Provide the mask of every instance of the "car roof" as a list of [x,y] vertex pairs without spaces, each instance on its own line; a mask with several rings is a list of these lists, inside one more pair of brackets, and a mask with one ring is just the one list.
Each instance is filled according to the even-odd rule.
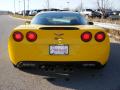
[[68,11],[41,11],[43,12],[39,12],[38,15],[41,14],[46,13],[50,14],[48,13],[54,13],[52,14],[57,13],[61,13],[74,14],[80,14],[78,12]]

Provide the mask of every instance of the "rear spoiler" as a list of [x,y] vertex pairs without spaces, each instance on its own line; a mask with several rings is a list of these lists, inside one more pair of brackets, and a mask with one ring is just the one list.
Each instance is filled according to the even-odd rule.
[[38,29],[47,30],[79,30],[79,28],[75,27],[41,27]]

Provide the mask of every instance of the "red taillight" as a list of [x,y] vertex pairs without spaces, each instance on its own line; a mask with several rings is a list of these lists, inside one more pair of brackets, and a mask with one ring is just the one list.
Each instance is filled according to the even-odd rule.
[[89,32],[84,32],[83,34],[82,32],[81,39],[85,42],[87,42],[91,40],[92,38],[92,34]]
[[27,32],[26,37],[28,41],[32,42],[36,40],[37,38],[37,34],[35,32],[29,31],[31,32]]
[[96,41],[101,42],[105,39],[105,33],[103,32],[98,32],[97,34],[96,32],[95,39]]
[[13,33],[13,39],[18,42],[22,41],[23,39],[23,34],[21,32],[17,31]]

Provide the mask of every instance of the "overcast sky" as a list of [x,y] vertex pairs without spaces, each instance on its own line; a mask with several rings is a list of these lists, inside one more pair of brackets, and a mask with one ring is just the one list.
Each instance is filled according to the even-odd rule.
[[[80,6],[81,0],[49,0],[50,2],[50,7],[53,8],[57,8],[61,9],[69,7],[69,8],[73,9],[77,7],[79,4]],[[47,8],[47,3],[46,5],[47,0],[29,0],[30,4],[30,9],[38,9]],[[14,0],[0,0],[0,10],[5,10],[14,11]],[[83,2],[84,9],[85,8],[97,8],[96,0],[82,0]],[[19,0],[15,0],[16,7],[16,11],[24,10],[23,9],[23,0]],[[112,7],[115,9],[120,9],[120,5],[118,4],[120,4],[120,0],[110,0],[112,4]],[[26,9],[28,9],[28,5],[27,7],[28,3],[28,0],[24,0],[26,1]],[[69,4],[66,2],[70,2]],[[18,2],[20,1],[20,3]]]

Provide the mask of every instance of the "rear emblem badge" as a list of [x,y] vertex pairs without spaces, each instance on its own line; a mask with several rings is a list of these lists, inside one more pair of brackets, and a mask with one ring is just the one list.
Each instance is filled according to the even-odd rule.
[[62,37],[56,37],[53,39],[60,41],[64,40],[63,39]]
[[58,43],[62,43],[63,39],[62,37],[55,37],[54,39],[58,41]]
[[56,36],[60,36],[64,35],[64,33],[55,33]]
[[64,38],[60,36],[64,35],[64,33],[55,33],[56,37],[54,39],[58,41],[58,43],[62,43],[62,41]]

